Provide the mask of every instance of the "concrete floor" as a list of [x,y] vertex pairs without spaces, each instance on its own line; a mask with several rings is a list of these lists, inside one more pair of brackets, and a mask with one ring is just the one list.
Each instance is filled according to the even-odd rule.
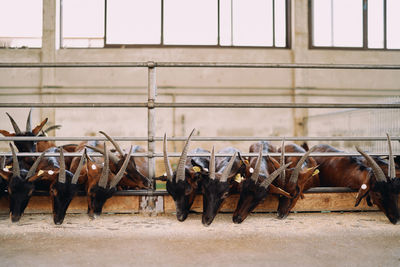
[[381,212],[367,212],[362,213],[302,213],[292,214],[284,221],[276,219],[274,214],[254,214],[241,224],[237,225],[231,222],[231,214],[219,214],[210,227],[204,227],[201,223],[201,215],[191,214],[185,222],[179,222],[171,215],[152,217],[140,215],[116,215],[104,214],[98,219],[90,221],[85,214],[68,215],[62,226],[53,225],[50,215],[26,214],[18,224],[11,224],[7,216],[0,216],[0,266],[130,266],[134,265],[141,266],[275,266],[400,266],[400,225],[392,225]]

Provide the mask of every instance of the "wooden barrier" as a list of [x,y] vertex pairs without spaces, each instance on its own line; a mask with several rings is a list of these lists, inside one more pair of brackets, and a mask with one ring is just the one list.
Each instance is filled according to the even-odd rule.
[[[306,193],[304,199],[299,199],[293,211],[311,212],[320,211],[352,211],[379,210],[376,206],[371,207],[367,206],[366,202],[362,201],[358,207],[354,207],[357,192],[347,192],[345,193]],[[140,204],[141,196],[136,196],[116,195],[107,201],[102,212],[129,213],[136,213],[140,212]],[[32,196],[25,213],[51,213],[51,201],[49,196]],[[68,213],[87,213],[87,201],[85,196],[76,196],[71,203],[68,209]],[[269,195],[266,200],[259,204],[254,212],[276,212],[278,204],[278,197]],[[239,199],[239,195],[232,195],[222,204],[221,212],[233,212]],[[163,198],[164,213],[170,213],[175,212],[175,205],[171,196],[165,195]],[[191,210],[198,212],[202,212],[202,195],[197,195]],[[5,197],[0,200],[0,213],[4,214],[8,213],[8,201]]]

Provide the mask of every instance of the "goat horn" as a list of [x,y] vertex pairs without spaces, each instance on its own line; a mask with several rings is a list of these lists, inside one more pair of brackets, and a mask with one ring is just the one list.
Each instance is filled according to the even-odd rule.
[[[285,165],[285,137],[283,137],[281,147],[280,165],[281,166]],[[278,180],[279,184],[283,185],[285,184],[286,176],[286,168],[284,168],[282,172],[280,174]]]
[[65,165],[65,163],[64,154],[62,148],[60,148],[60,168],[58,178],[58,182],[61,183],[66,183]]
[[193,129],[188,138],[183,149],[181,156],[179,160],[177,170],[176,179],[177,183],[179,180],[185,180],[185,166],[187,158],[187,155],[191,139],[192,136],[195,130],[196,129]]
[[259,185],[265,188],[267,188],[276,178],[277,177],[291,164],[291,162],[283,165],[282,165],[270,175]]
[[215,179],[215,148],[213,145],[210,158],[209,167],[209,178],[213,180]]
[[0,169],[3,170],[5,168],[6,158],[7,157],[3,156],[0,162]]
[[366,159],[370,166],[374,174],[377,181],[380,182],[386,182],[387,180],[385,175],[383,171],[371,156],[366,153],[356,146],[356,150]]
[[254,182],[258,182],[256,181],[258,180],[261,167],[262,157],[263,150],[262,149],[259,151],[259,155],[257,159],[255,169],[253,173],[252,174],[251,178]]
[[129,151],[121,168],[118,172],[114,178],[111,182],[110,184],[110,188],[116,187],[116,186],[120,181],[122,178],[124,173],[127,168],[129,161],[132,152],[133,146],[131,146]]
[[103,134],[114,146],[119,154],[123,157],[124,155],[124,153],[123,153],[121,148],[120,147],[111,136],[110,136],[104,132],[103,131],[99,131],[99,133]]
[[164,163],[168,180],[171,182],[173,181],[173,172],[168,158],[167,149],[167,138],[166,133],[164,134],[163,145]]
[[85,160],[86,148],[85,148],[82,154],[80,161],[71,181],[71,184],[77,184],[80,174],[80,173],[85,162]]
[[316,148],[316,146],[314,146],[302,156],[295,167],[295,168],[290,177],[289,181],[292,183],[297,183],[298,178],[299,174],[300,171],[302,166],[308,157],[310,153],[312,153]]
[[13,145],[10,143],[9,142],[10,147],[11,147],[13,163],[13,177],[21,176],[20,175],[20,169],[18,159],[15,152]]
[[48,133],[49,131],[61,129],[60,128],[63,126],[59,125],[54,125],[50,126],[43,131],[44,130],[41,130],[45,133]]
[[[109,151],[108,150],[108,155],[110,159],[114,164],[118,164],[119,160],[118,157]],[[95,151],[95,152],[102,153],[100,154],[104,155],[104,150],[100,149],[100,148],[89,145],[85,145],[85,147],[89,148]]]
[[6,112],[6,113],[8,116],[14,129],[15,133],[15,134],[19,135],[17,134],[22,134],[22,133],[17,124],[14,120],[9,113]]
[[103,153],[104,159],[104,165],[102,171],[101,176],[99,180],[98,185],[100,187],[106,188],[107,186],[108,179],[109,173],[109,159],[106,146],[106,144],[104,141],[104,155]]
[[391,141],[390,137],[388,133],[386,133],[387,137],[389,152],[389,165],[388,174],[389,178],[394,179],[396,177],[395,166],[393,154],[392,150]]
[[231,158],[228,164],[224,170],[221,176],[220,181],[221,182],[226,182],[231,171],[232,167],[237,155],[237,152],[235,152],[233,156]]
[[32,108],[31,108],[28,115],[26,126],[26,132],[30,132],[32,131],[31,120],[31,116]]

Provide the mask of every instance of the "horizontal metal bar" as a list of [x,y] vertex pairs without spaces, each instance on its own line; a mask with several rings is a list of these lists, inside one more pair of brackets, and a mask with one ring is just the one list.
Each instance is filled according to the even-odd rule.
[[2,62],[0,64],[0,68],[103,68],[116,67],[120,68],[133,67],[160,67],[177,68],[181,67],[190,68],[259,68],[290,69],[296,68],[307,69],[363,69],[386,70],[400,70],[400,65],[394,64],[325,64],[303,63],[231,63],[209,62],[74,62],[42,63],[28,63]]
[[[157,102],[151,105],[151,107],[162,108],[323,108],[346,109],[350,108],[365,109],[396,109],[400,108],[400,103],[390,104],[363,104],[351,103],[347,104],[329,103],[177,103]],[[136,102],[137,103],[130,102],[132,103],[0,103],[0,108],[24,108],[28,107],[49,108],[143,108],[148,107],[148,103]]]
[[[387,141],[387,137],[377,137],[379,136],[371,137],[315,137],[254,137],[250,136],[232,137],[225,136],[217,137],[201,137],[192,137],[191,140],[194,141],[282,141],[283,138],[287,141]],[[107,141],[106,137],[52,137],[48,136],[38,137],[16,137],[0,137],[0,141]],[[116,141],[146,141],[149,139],[146,137],[112,137]],[[186,141],[188,137],[168,137],[167,140],[170,141]],[[163,137],[154,137],[154,141],[163,141]],[[400,136],[398,137],[393,136],[391,139],[400,141]]]
[[[156,191],[150,190],[120,190],[122,191],[118,191],[113,195],[120,196],[165,196],[169,195],[167,191],[165,190],[154,190]],[[313,187],[303,192],[306,193],[349,193],[356,192],[358,191],[345,187]],[[46,191],[35,191],[34,194],[36,196],[48,196],[50,192]],[[78,191],[77,195],[81,196],[85,196],[87,192],[83,191]]]
[[[335,156],[341,156],[345,157],[352,156],[360,156],[360,154],[355,152],[327,152],[325,153],[311,153],[310,156],[318,157]],[[141,157],[163,157],[163,153],[152,153],[143,152],[141,153],[131,153],[132,156]],[[20,157],[35,156],[39,156],[42,154],[39,152],[19,152],[15,154]],[[188,153],[188,157],[210,157],[210,153]],[[73,152],[71,153],[64,153],[65,158],[66,157],[70,156],[74,157],[81,156],[83,153]],[[248,153],[244,152],[239,154],[242,156],[249,157],[249,156],[254,157],[260,155],[257,153]],[[216,153],[215,156],[218,157],[230,157],[234,154],[230,153]],[[305,154],[303,153],[285,153],[285,156],[293,156],[299,157]],[[388,153],[377,153],[373,152],[368,154],[372,156],[388,156]],[[169,157],[180,157],[181,153],[176,152],[167,153]],[[263,156],[271,156],[278,157],[282,154],[278,153],[264,153]],[[50,153],[46,153],[45,156],[50,157],[55,156],[59,156],[59,153],[52,152]],[[100,153],[86,153],[90,156],[96,157],[100,157],[103,155]],[[12,156],[11,152],[0,152],[0,156]],[[394,156],[400,156],[400,153],[393,153]]]

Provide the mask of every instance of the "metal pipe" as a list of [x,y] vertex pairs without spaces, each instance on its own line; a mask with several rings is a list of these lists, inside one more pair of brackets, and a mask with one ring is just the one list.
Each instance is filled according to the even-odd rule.
[[151,103],[133,102],[131,103],[0,103],[0,108],[23,108],[28,107],[51,108],[305,108],[346,109],[350,108],[367,109],[396,109],[400,108],[400,103],[390,104],[362,104],[352,103],[348,104],[326,103],[173,103],[163,102]]
[[[286,69],[291,68],[316,69],[364,69],[387,70],[400,70],[400,65],[390,64],[325,64],[303,63],[234,63],[212,62],[154,62],[154,67],[165,67],[174,68],[178,67],[193,68],[272,68],[282,68]],[[89,62],[68,62],[46,63],[22,63],[2,62],[0,64],[0,68],[101,68],[116,67],[120,68],[145,67],[149,67],[149,62]]]
[[[311,153],[310,156],[317,157],[323,157],[330,156],[328,157],[337,156],[341,156],[345,157],[352,156],[360,156],[360,154],[356,152],[341,152],[343,153],[335,152],[326,152],[324,153]],[[163,153],[155,153],[144,152],[140,153],[131,153],[132,156],[143,157],[149,157],[153,158],[158,157],[163,157]],[[40,156],[41,152],[20,152],[16,155],[20,157],[35,156]],[[188,153],[188,157],[210,157],[210,153]],[[75,157],[83,155],[81,153],[70,152],[72,153],[64,153],[64,157]],[[225,153],[218,153],[214,155],[217,157],[231,157],[233,154]],[[242,156],[250,157],[255,157],[259,155],[258,153],[241,153]],[[293,156],[299,157],[305,154],[303,153],[285,153],[285,156]],[[369,155],[374,156],[388,156],[388,153],[368,153]],[[262,156],[269,156],[278,157],[282,154],[278,153],[266,153]],[[180,157],[182,153],[172,152],[167,155],[173,157]],[[12,152],[0,152],[0,156],[12,156]],[[59,153],[46,153],[45,156],[48,157],[55,156],[59,156]],[[100,157],[103,155],[99,153],[88,153],[89,156]],[[400,153],[394,153],[395,156],[400,156]]]
[[[0,141],[107,141],[106,137],[49,137],[51,136],[31,137],[26,136],[24,137],[16,137],[0,137]],[[285,140],[290,141],[383,141],[387,141],[387,137],[370,136],[372,137],[311,137],[304,136],[300,137],[285,137]],[[218,137],[192,137],[191,141],[281,141],[283,137],[271,137],[267,136],[265,137],[243,136],[237,137],[222,136]],[[112,137],[116,141],[146,141],[149,139],[146,137]],[[171,141],[186,141],[187,137],[170,137],[166,140]],[[153,137],[153,141],[163,141],[163,137]],[[400,141],[400,137],[393,136],[391,139]]]
[[[148,167],[149,179],[154,179],[155,175],[155,159],[153,155],[155,151],[155,139],[154,141],[156,125],[155,119],[156,113],[154,106],[156,99],[156,89],[157,91],[156,84],[156,69],[153,64],[149,63],[148,68],[148,101],[147,105],[148,111],[148,150]],[[153,183],[154,187],[155,190],[155,183]]]

